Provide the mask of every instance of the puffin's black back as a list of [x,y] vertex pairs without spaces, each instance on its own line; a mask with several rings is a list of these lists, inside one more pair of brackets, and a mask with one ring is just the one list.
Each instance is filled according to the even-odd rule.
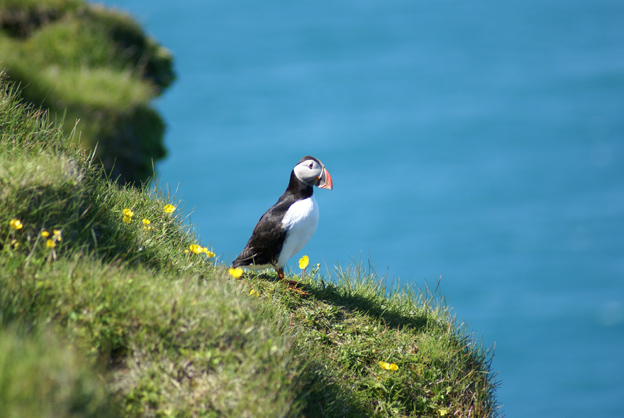
[[[304,183],[297,178],[293,170],[291,173],[290,179],[287,189],[274,205],[268,210],[262,216],[255,227],[247,244],[241,253],[233,262],[233,267],[237,267],[246,266],[254,264],[259,265],[276,265],[284,242],[286,238],[287,232],[282,226],[282,221],[286,213],[292,204],[299,200],[307,198],[313,195],[313,187]],[[305,161],[305,157],[300,161]]]

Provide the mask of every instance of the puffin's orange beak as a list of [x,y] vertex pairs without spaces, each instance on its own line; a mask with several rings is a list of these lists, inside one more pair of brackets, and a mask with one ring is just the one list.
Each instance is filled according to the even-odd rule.
[[323,171],[321,175],[317,184],[317,187],[332,190],[333,186],[333,182],[331,177],[328,171],[323,167]]

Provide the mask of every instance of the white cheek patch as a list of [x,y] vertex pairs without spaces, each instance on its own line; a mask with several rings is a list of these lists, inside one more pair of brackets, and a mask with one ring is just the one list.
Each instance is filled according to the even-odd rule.
[[[294,170],[296,177],[302,181],[306,182],[310,179],[316,178],[321,175],[321,169],[316,162],[310,160],[302,163],[296,166]],[[314,164],[312,168],[309,167],[310,164]]]
[[295,167],[294,171],[297,178],[303,181],[307,180],[310,176],[311,170],[306,165],[300,164]]

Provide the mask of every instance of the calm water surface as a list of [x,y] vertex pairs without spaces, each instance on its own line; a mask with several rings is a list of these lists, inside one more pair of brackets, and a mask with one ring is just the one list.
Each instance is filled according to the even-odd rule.
[[258,218],[284,191],[291,168],[306,153],[322,159],[334,179],[334,191],[317,190],[322,217],[317,233],[305,250],[313,263],[348,266],[352,259],[372,260],[381,276],[422,287],[440,280],[444,298],[487,346],[497,347],[493,365],[502,384],[497,396],[507,417],[624,417],[624,2],[619,0],[401,1],[224,1],[106,0],[132,14],[175,55],[178,81],[156,105],[169,125],[166,141],[170,156],[157,167],[161,180],[183,199],[204,245],[210,244],[223,260],[231,261],[242,248]]

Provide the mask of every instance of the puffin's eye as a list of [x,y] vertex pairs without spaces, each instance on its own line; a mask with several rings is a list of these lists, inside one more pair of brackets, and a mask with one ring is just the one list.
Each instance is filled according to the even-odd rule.
[[311,169],[313,168],[313,163],[311,162],[308,167]]

